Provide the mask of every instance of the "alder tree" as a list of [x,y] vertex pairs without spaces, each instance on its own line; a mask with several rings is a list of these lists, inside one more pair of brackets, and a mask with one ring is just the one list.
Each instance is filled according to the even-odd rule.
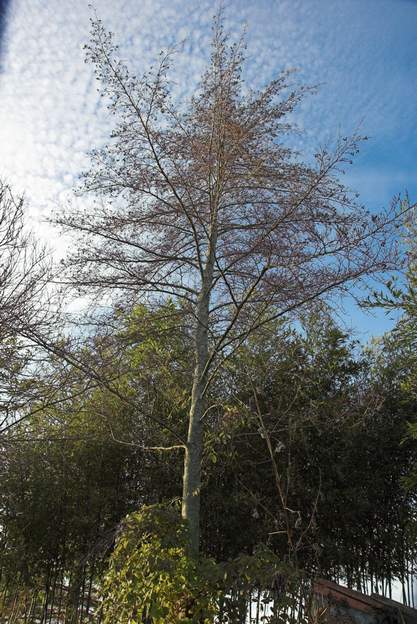
[[114,301],[142,301],[151,306],[170,299],[178,304],[194,334],[194,372],[190,388],[188,435],[172,442],[184,449],[182,514],[189,526],[192,552],[198,553],[202,451],[206,416],[211,407],[206,398],[209,386],[226,359],[254,332],[272,320],[292,314],[318,300],[338,296],[397,266],[395,231],[399,211],[396,202],[383,214],[371,215],[340,180],[341,172],[357,152],[362,136],[341,137],[331,149],[322,149],[304,162],[289,146],[288,137],[294,129],[289,116],[311,89],[293,86],[292,72],[284,72],[261,90],[251,90],[242,79],[245,47],[243,41],[231,42],[220,14],[214,22],[210,61],[193,95],[184,103],[173,97],[170,76],[172,53],[162,54],[156,66],[137,78],[119,57],[118,47],[99,19],[92,20],[91,43],[86,47],[87,61],[94,64],[102,95],[107,99],[116,124],[106,147],[93,151],[91,168],[85,175],[82,188],[96,199],[58,215],[55,221],[76,236],[75,247],[66,262],[69,277],[80,292],[114,297]]

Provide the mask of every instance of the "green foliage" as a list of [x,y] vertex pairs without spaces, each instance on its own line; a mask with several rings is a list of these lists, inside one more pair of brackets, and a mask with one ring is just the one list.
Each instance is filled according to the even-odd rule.
[[[383,307],[388,312],[392,312],[399,317],[393,330],[382,338],[379,347],[379,360],[385,373],[385,388],[389,384],[394,391],[399,407],[408,417],[407,429],[403,433],[405,446],[415,445],[417,438],[417,209],[416,205],[411,206],[409,198],[406,194],[402,200],[403,208],[407,209],[402,236],[402,242],[407,252],[407,262],[405,280],[393,277],[385,283],[386,288],[384,292],[376,293],[370,305]],[[403,478],[403,482],[410,493],[417,489],[417,461],[415,460]]]
[[219,580],[219,570],[214,561],[204,558],[197,560],[190,557],[187,548],[188,540],[186,527],[180,520],[178,512],[162,506],[144,507],[141,511],[129,515],[124,521],[122,531],[112,556],[109,570],[105,578],[103,587],[104,597],[103,609],[104,615],[104,624],[131,624],[150,620],[154,624],[186,624],[211,622],[215,614]]
[[222,578],[222,591],[218,607],[218,624],[239,624],[244,621],[247,614],[248,602],[257,603],[258,609],[261,614],[261,621],[267,624],[287,624],[293,621],[303,622],[303,613],[299,606],[307,595],[308,585],[304,585],[302,576],[299,570],[284,564],[272,549],[263,544],[259,544],[251,555],[243,554],[228,562],[222,564],[223,573]]
[[[203,556],[224,563],[234,600],[250,591],[232,572],[240,558],[259,556],[259,544],[267,544],[277,570],[282,573],[282,561],[289,561],[288,528],[295,544],[302,537],[296,555],[298,566],[308,575],[318,573],[333,577],[345,575],[350,585],[365,574],[380,578],[403,574],[414,554],[412,526],[415,506],[413,471],[417,456],[416,441],[405,436],[416,415],[415,366],[393,335],[373,350],[364,350],[337,328],[328,315],[321,313],[305,319],[304,326],[296,331],[284,323],[269,324],[265,331],[247,341],[219,372],[210,391],[204,445],[202,515]],[[182,326],[181,311],[169,304],[153,311],[140,306],[129,312],[118,309],[113,318],[114,333],[95,337],[84,356],[94,360],[98,368],[104,367],[129,404],[102,387],[94,387],[72,397],[73,391],[84,390],[82,374],[52,362],[58,387],[53,397],[69,399],[39,411],[4,438],[0,484],[1,564],[4,578],[32,584],[46,582],[51,565],[62,566],[67,578],[85,564],[93,566],[97,578],[106,567],[115,528],[124,516],[133,510],[180,497],[182,450],[168,452],[148,451],[146,447],[170,446],[174,441],[170,430],[157,427],[151,417],[163,418],[170,428],[184,434],[191,364],[188,328]],[[289,527],[277,493],[273,467],[252,395],[255,388],[264,425],[273,445],[274,457],[287,498]],[[193,567],[177,553],[175,557],[192,591]],[[266,563],[263,590],[270,569]],[[248,560],[254,571],[259,562]],[[402,487],[409,474],[408,491]],[[43,379],[38,378],[37,387],[42,389]],[[219,576],[211,566],[212,577]]]
[[88,566],[98,574],[105,563],[115,527],[126,514],[144,503],[150,503],[180,495],[181,453],[161,454],[144,450],[146,446],[173,444],[168,432],[155,426],[151,416],[156,415],[175,427],[182,422],[185,408],[184,397],[187,375],[186,338],[178,329],[178,312],[167,304],[153,314],[141,306],[127,314],[117,310],[113,319],[114,333],[104,335],[96,334],[79,357],[94,361],[95,369],[111,377],[114,385],[131,403],[126,402],[104,387],[85,385],[85,378],[79,370],[50,359],[47,364],[51,379],[32,375],[29,382],[54,400],[54,407],[35,402],[30,406],[36,413],[11,430],[4,439],[1,451],[0,508],[0,563],[3,578],[13,583],[43,586],[47,581],[51,567],[57,561],[68,579],[81,568]]
[[215,621],[221,624],[239,624],[245,616],[249,600],[258,599],[262,611],[270,604],[269,613],[263,617],[264,624],[278,624],[289,621],[289,614],[299,599],[295,590],[299,588],[299,577],[287,567],[283,566],[276,554],[265,546],[259,546],[253,555],[241,555],[228,563],[219,564],[211,559],[203,557],[195,559],[189,555],[187,530],[177,511],[171,507],[161,506],[146,506],[125,519],[103,583],[103,604],[104,624],[130,624],[149,621],[153,624],[209,624]]
[[[386,344],[382,361],[379,353],[362,349],[323,315],[307,320],[303,334],[280,326],[272,327],[245,347],[236,360],[230,362],[229,383],[234,390],[236,410],[225,413],[224,426],[231,437],[224,446],[219,439],[215,445],[217,463],[206,465],[203,537],[206,551],[220,560],[234,557],[240,551],[252,552],[257,543],[266,542],[283,561],[289,558],[289,533],[298,563],[305,572],[346,579],[349,584],[358,586],[362,577],[385,579],[403,575],[415,552],[411,529],[415,506],[413,492],[404,491],[403,480],[417,456],[417,444],[403,441],[416,403],[397,381],[400,372]],[[256,392],[264,424],[271,440],[280,481],[287,498],[286,505],[292,512],[286,513],[278,495],[272,464],[254,406],[252,383]],[[228,513],[223,512],[226,500]],[[221,542],[214,537],[221,534]]]
[[53,562],[58,561],[68,576],[82,563],[82,567],[90,564],[97,553],[96,546],[126,511],[134,475],[128,472],[132,454],[131,449],[117,445],[110,439],[102,422],[92,414],[74,413],[69,418],[55,410],[38,416],[15,432],[15,436],[9,439],[2,455],[3,466],[7,466],[7,472],[2,475],[0,498],[0,521],[3,529],[0,535],[0,562],[4,575],[13,583],[35,585],[44,583]]

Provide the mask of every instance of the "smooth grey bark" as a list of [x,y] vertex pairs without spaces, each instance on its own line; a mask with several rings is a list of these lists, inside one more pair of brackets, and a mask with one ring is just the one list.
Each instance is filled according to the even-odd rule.
[[189,416],[189,424],[187,440],[184,459],[183,482],[182,517],[187,521],[189,530],[191,555],[198,556],[200,537],[200,501],[201,479],[201,463],[203,439],[203,432],[202,417],[204,413],[204,398],[202,395],[202,388],[203,384],[197,379],[200,375],[202,365],[204,360],[197,361],[196,368],[195,368],[190,411]]
[[207,375],[208,349],[208,331],[210,302],[213,279],[214,262],[217,237],[216,227],[213,227],[211,233],[206,263],[202,279],[202,284],[196,312],[195,353],[195,365],[192,390],[187,441],[184,458],[182,509],[182,516],[187,522],[189,530],[190,544],[190,549],[192,556],[197,556],[199,552],[200,538],[200,508],[201,472],[203,441],[203,418],[205,410],[205,397],[204,393]]

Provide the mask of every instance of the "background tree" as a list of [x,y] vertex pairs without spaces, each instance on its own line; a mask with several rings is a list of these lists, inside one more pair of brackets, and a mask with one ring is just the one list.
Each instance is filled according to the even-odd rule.
[[[228,399],[229,408],[220,417],[212,441],[217,460],[204,466],[205,497],[202,530],[204,549],[218,559],[227,559],[246,549],[250,552],[257,543],[267,543],[281,558],[303,569],[305,573],[344,581],[362,591],[390,592],[395,579],[401,579],[407,592],[407,576],[412,573],[415,559],[415,487],[406,490],[403,482],[414,465],[417,448],[413,440],[405,440],[409,421],[415,412],[415,399],[400,382],[401,371],[394,361],[394,351],[388,342],[378,350],[370,351],[354,343],[321,312],[319,327],[316,315],[307,320],[302,334],[281,326],[268,326],[230,361],[227,385],[233,390]],[[230,508],[226,514],[222,506],[226,504]]]
[[[408,438],[417,439],[416,409],[415,402],[417,395],[417,361],[416,357],[417,347],[417,237],[416,207],[412,206],[407,212],[404,221],[405,228],[402,234],[402,243],[405,248],[407,260],[404,274],[399,278],[392,277],[385,284],[385,288],[379,292],[374,292],[373,297],[368,299],[367,305],[371,307],[382,307],[389,313],[393,314],[398,318],[392,331],[383,337],[381,344],[380,355],[382,367],[392,387],[400,398],[400,407],[408,412],[409,420]],[[417,485],[417,468],[415,465],[407,480],[411,490]],[[407,194],[402,201],[405,208],[411,205]]]
[[194,331],[194,367],[186,438],[176,436],[184,448],[182,513],[189,525],[193,553],[197,553],[199,542],[201,471],[204,425],[208,408],[206,392],[223,361],[265,322],[289,314],[315,300],[356,287],[366,276],[379,274],[396,263],[391,226],[395,213],[371,217],[337,178],[341,168],[355,155],[360,137],[340,139],[333,151],[319,150],[312,165],[302,163],[283,141],[292,129],[288,117],[309,89],[292,87],[289,73],[284,73],[259,92],[245,90],[242,80],[243,43],[230,44],[219,15],[215,21],[210,63],[189,103],[172,102],[167,74],[171,55],[162,55],[158,66],[137,79],[117,57],[117,48],[99,20],[93,21],[91,43],[87,48],[87,60],[95,64],[102,89],[117,120],[109,145],[93,154],[93,164],[85,179],[84,189],[99,195],[102,201],[57,217],[57,222],[79,236],[77,250],[66,261],[74,283],[82,292],[128,292],[153,304],[169,296],[180,302]]
[[17,411],[25,407],[36,394],[34,387],[29,385],[28,362],[33,368],[36,364],[34,344],[28,337],[35,328],[46,333],[55,319],[55,312],[52,305],[49,284],[51,277],[51,263],[46,249],[37,243],[24,221],[24,199],[14,195],[9,185],[0,181],[0,432],[11,424]]
[[[377,589],[388,595],[394,578],[402,579],[407,593],[407,577],[415,561],[415,488],[403,488],[403,481],[416,462],[417,449],[413,440],[403,441],[415,409],[415,400],[401,383],[394,347],[386,342],[374,353],[351,341],[323,311],[306,318],[298,332],[281,321],[266,325],[228,360],[209,389],[202,469],[202,555],[220,562],[233,562],[236,557],[252,557],[264,544],[280,562],[301,568],[306,578],[320,575],[366,591]],[[173,305],[169,304],[153,311],[139,305],[130,315],[115,311],[109,332],[98,331],[85,356],[114,383],[122,398],[102,386],[85,387],[84,373],[75,365],[71,370],[58,357],[51,363],[56,404],[33,403],[30,416],[4,434],[0,456],[0,564],[2,583],[43,589],[50,607],[60,599],[67,601],[66,590],[59,589],[70,580],[68,615],[77,605],[89,604],[88,589],[101,581],[118,527],[124,516],[145,506],[176,501],[181,497],[181,452],[163,452],[171,440],[170,428],[186,432],[187,395],[192,367],[192,337],[178,309],[175,326]],[[49,397],[47,385],[52,375],[37,376],[34,382]],[[152,423],[153,414],[167,422],[168,429],[156,428]]]

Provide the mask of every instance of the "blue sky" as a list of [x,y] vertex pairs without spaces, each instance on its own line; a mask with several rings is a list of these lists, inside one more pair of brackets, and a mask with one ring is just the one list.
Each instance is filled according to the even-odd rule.
[[[251,86],[260,86],[286,67],[299,67],[298,81],[321,85],[318,95],[306,98],[295,119],[304,131],[299,147],[308,153],[340,132],[345,135],[359,126],[370,138],[346,177],[346,182],[360,192],[362,201],[373,210],[387,205],[393,195],[408,189],[412,198],[417,196],[417,0],[231,0],[225,2],[227,24],[232,33],[239,33],[243,25],[247,23],[248,53],[246,77]],[[91,68],[84,64],[82,46],[88,39],[90,9],[86,0],[0,0],[0,175],[26,194],[34,220],[40,222],[53,210],[69,199],[78,175],[88,162],[87,152],[105,141],[109,127],[106,111],[98,96]],[[211,19],[216,5],[210,1],[182,0],[95,0],[97,14],[118,37],[124,58],[140,73],[163,47],[185,40],[182,52],[177,57],[176,81],[179,95],[187,95],[197,80],[207,58]],[[391,325],[381,312],[373,319],[358,312],[349,303],[346,318],[363,336],[379,334]],[[43,224],[40,232],[59,249],[61,239]]]

